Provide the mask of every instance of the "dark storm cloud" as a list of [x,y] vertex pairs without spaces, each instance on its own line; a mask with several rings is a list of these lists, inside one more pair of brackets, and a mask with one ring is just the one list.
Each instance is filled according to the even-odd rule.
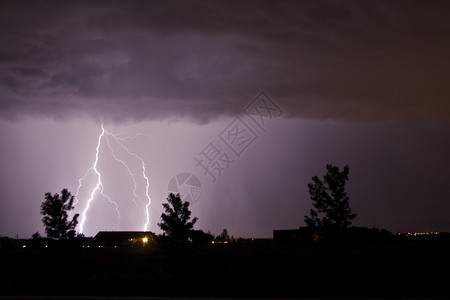
[[30,114],[58,117],[79,114],[114,120],[162,119],[166,117],[185,116],[202,123],[221,114],[236,114],[261,88],[270,92],[284,106],[287,117],[324,118],[355,121],[417,118],[449,120],[450,39],[449,6],[448,1],[376,1],[235,1],[96,1],[2,1],[0,12],[0,116],[7,118]]

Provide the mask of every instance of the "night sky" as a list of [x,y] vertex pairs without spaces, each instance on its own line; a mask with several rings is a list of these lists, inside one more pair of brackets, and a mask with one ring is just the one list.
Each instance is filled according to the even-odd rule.
[[[90,236],[101,230],[143,230],[148,216],[150,221],[146,229],[159,233],[158,223],[172,178],[186,172],[191,180],[180,189],[181,193],[197,195],[191,206],[192,213],[199,218],[195,228],[218,234],[226,227],[232,235],[246,237],[272,237],[272,230],[298,228],[311,207],[307,186],[313,175],[324,175],[326,163],[350,167],[348,190],[351,208],[358,214],[353,225],[383,228],[393,231],[450,231],[450,37],[450,1],[94,1],[0,1],[0,235],[27,237],[37,231],[44,234],[39,208],[46,192],[56,193],[67,187],[75,195],[78,189],[76,212],[86,216],[83,233]],[[92,169],[96,159],[106,198],[97,191],[85,212],[89,197],[99,178]],[[208,171],[202,167],[213,149],[218,151]],[[142,163],[150,185],[147,192]],[[115,203],[121,212],[119,224]]]

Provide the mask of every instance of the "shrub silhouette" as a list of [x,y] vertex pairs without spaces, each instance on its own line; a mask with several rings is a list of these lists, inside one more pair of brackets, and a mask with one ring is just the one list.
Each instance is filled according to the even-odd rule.
[[189,243],[189,239],[191,231],[193,227],[197,220],[197,218],[194,218],[189,222],[191,214],[189,207],[189,202],[183,202],[181,199],[180,194],[176,194],[170,193],[167,198],[168,203],[164,203],[163,206],[165,210],[165,213],[162,213],[161,218],[162,222],[157,224],[164,232],[170,240],[173,245],[185,245]]
[[306,224],[310,227],[331,227],[344,228],[349,226],[352,224],[351,220],[355,218],[356,214],[352,212],[349,203],[349,198],[345,190],[345,185],[348,180],[349,168],[347,164],[341,172],[338,167],[329,164],[326,166],[327,172],[321,181],[317,176],[312,177],[312,182],[308,184],[309,191],[314,208],[310,210],[310,216],[305,216],[304,219]]
[[67,189],[63,189],[60,196],[57,192],[53,195],[48,192],[45,195],[45,201],[41,205],[41,214],[44,216],[42,220],[45,227],[45,231],[48,238],[58,239],[65,239],[74,237],[76,233],[74,229],[78,223],[78,218],[79,214],[75,214],[70,222],[68,219],[68,212],[74,208],[73,204],[74,198]]

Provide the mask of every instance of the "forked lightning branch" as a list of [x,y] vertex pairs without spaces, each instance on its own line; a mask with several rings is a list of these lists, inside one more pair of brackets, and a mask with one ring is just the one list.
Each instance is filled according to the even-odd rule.
[[[83,233],[88,220],[90,211],[94,202],[103,200],[108,202],[115,210],[117,221],[117,225],[120,225],[122,218],[119,205],[105,190],[102,174],[99,167],[99,160],[102,155],[106,155],[101,153],[102,148],[102,143],[105,143],[110,155],[115,161],[123,166],[127,172],[133,183],[132,199],[129,200],[139,209],[139,204],[142,198],[137,194],[138,186],[137,176],[141,176],[144,180],[144,184],[145,194],[144,198],[145,206],[144,212],[145,218],[145,222],[142,226],[142,230],[147,231],[150,225],[149,207],[151,203],[151,199],[149,195],[149,179],[146,173],[147,169],[143,158],[128,148],[125,143],[128,140],[136,138],[141,134],[128,137],[121,137],[106,130],[102,124],[95,151],[95,158],[92,167],[88,169],[84,176],[78,180],[79,184],[76,193],[76,204],[85,201],[85,206],[81,213],[81,219],[78,228],[78,232]],[[90,174],[94,174],[96,180],[95,185],[90,192],[87,200],[79,199],[80,191],[84,187],[84,183]],[[140,169],[136,171],[126,160],[132,158],[139,160]],[[123,151],[116,151],[115,148],[119,148]]]

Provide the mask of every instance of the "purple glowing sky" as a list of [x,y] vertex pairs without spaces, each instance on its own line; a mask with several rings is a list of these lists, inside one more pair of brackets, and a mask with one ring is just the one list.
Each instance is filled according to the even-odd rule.
[[[0,5],[0,169],[0,235],[28,237],[37,230],[43,233],[39,208],[45,192],[58,192],[65,187],[75,193],[79,180],[92,165],[102,121],[109,132],[125,135],[147,134],[127,141],[127,147],[145,160],[150,186],[150,230],[159,232],[157,226],[170,179],[180,172],[191,172],[201,180],[203,195],[192,207],[193,215],[199,217],[196,228],[219,233],[224,227],[235,236],[270,237],[273,229],[294,228],[304,224],[303,217],[311,208],[306,185],[313,175],[323,175],[325,164],[350,165],[349,194],[352,208],[358,215],[354,225],[380,227],[395,231],[421,230],[450,231],[450,191],[448,187],[450,163],[450,56],[449,23],[450,6],[447,1],[242,1],[108,1],[93,3],[89,1],[2,1]],[[219,135],[237,116],[254,126],[242,111],[261,90],[266,90],[283,109],[283,116],[270,120],[265,131],[252,127],[258,137],[215,183],[204,175],[193,159],[212,141],[220,141]],[[131,200],[133,185],[124,166],[113,161],[104,142],[98,167],[104,172],[105,190],[120,206],[124,218],[118,226],[111,205],[98,197],[91,211],[84,232],[92,236],[99,230],[142,230],[142,213]],[[79,213],[95,181],[91,180],[80,194]],[[126,162],[139,171],[138,162],[128,157]],[[144,193],[140,184],[138,193]]]

